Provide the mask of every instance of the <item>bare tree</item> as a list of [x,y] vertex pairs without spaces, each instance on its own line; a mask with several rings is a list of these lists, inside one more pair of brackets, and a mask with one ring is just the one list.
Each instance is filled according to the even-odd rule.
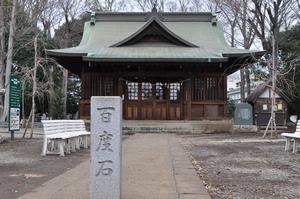
[[127,6],[125,5],[127,5],[125,0],[87,0],[86,3],[88,7],[93,10],[97,10],[101,11],[110,12],[126,10]]
[[180,11],[183,12],[188,12],[186,11],[190,10],[190,5],[191,7],[192,0],[177,0],[178,4],[179,2]]
[[58,25],[59,25],[61,17],[60,16],[60,11],[58,8],[58,0],[50,0],[52,1],[47,1],[47,3],[42,11],[40,15],[39,20],[43,26],[44,37],[45,35],[47,39],[50,39],[51,37],[51,28],[52,30]]
[[[1,91],[4,87],[4,79],[5,65],[4,61],[5,59],[5,31],[4,14],[4,0],[0,0],[0,89]],[[4,97],[0,96],[0,105],[3,106],[3,98]],[[0,118],[2,113],[3,110],[0,110]],[[1,108],[3,109],[3,107]]]
[[165,11],[165,0],[133,0],[142,11],[144,12],[151,11],[156,5],[156,8],[160,11]]
[[215,3],[218,10],[219,9],[221,12],[221,19],[225,25],[225,34],[231,46],[234,47],[236,46],[236,30],[238,23],[239,13],[240,9],[236,3],[236,1],[226,0],[214,0]]
[[296,3],[294,4],[296,4],[294,8],[294,12],[296,15],[299,21],[300,21],[300,1],[296,1]]
[[[29,65],[17,65],[14,74],[19,76],[22,83],[22,102],[23,114],[25,113],[24,109],[25,105],[23,100],[26,96],[25,95],[25,88],[27,84],[32,85],[32,91],[30,95],[31,99],[31,108],[29,116],[25,126],[25,130],[23,134],[23,138],[25,138],[30,123],[31,125],[31,129],[30,138],[34,137],[33,136],[36,105],[36,98],[40,98],[44,96],[44,94],[48,92],[49,84],[49,76],[48,72],[45,68],[50,64],[54,64],[52,60],[46,57],[41,57],[38,48],[38,40],[41,44],[41,40],[39,40],[39,35],[36,35],[33,41],[29,42],[26,47],[32,47],[33,43],[34,51],[34,62],[33,66]],[[40,74],[38,79],[37,74],[39,70]],[[23,115],[23,120],[25,123],[25,115]]]
[[[72,46],[71,39],[72,23],[78,15],[78,14],[82,12],[82,3],[77,1],[78,0],[59,0],[59,2],[58,3],[62,11],[62,15],[65,22],[65,25],[66,29],[64,35],[64,41],[62,41],[61,47],[65,47],[64,48]],[[67,109],[67,97],[68,77],[68,71],[67,69],[63,69],[62,89],[63,91],[63,109],[64,117],[66,117]]]
[[192,0],[191,4],[192,4],[191,6],[191,10],[197,12],[201,11],[205,11],[205,5],[209,4],[208,3],[206,4],[202,1],[196,0]]
[[18,5],[26,14],[30,19],[31,25],[33,27],[37,27],[37,24],[40,16],[42,12],[45,8],[49,2],[53,0],[19,0]]
[[[50,0],[52,1],[48,1],[42,13],[41,12],[40,20],[43,26],[43,33],[47,40],[51,38],[51,30],[52,30],[59,25],[60,25],[61,17],[59,7],[59,1],[57,0]],[[48,68],[49,88],[48,106],[49,110],[51,116],[53,116],[55,98],[54,86],[54,82],[53,75],[55,64],[50,63]]]
[[33,81],[32,98],[32,106],[31,111],[32,115],[31,130],[30,138],[34,137],[33,136],[34,123],[35,115],[35,108],[36,104],[35,103],[35,99],[37,87],[37,79],[36,81],[38,60],[37,43],[38,35],[37,35],[34,40],[34,53],[35,51],[34,60],[33,77]]
[[[247,16],[247,10],[246,5],[247,1],[243,0],[237,0],[233,1],[229,0],[215,0],[215,2],[219,10],[221,10],[221,16],[223,21],[225,25],[225,32],[229,41],[231,46],[234,47],[238,44],[240,44],[240,43],[237,38],[237,36],[239,36],[238,32],[239,30],[242,35],[244,39],[243,45],[245,43],[248,35],[247,34],[247,28],[246,24]],[[241,102],[245,102],[245,69],[241,67],[240,72],[240,98]]]
[[166,11],[171,12],[175,12],[179,9],[176,7],[178,7],[176,2],[174,1],[168,1],[165,3],[165,7]]
[[[240,42],[242,46],[246,49],[250,49],[253,43],[256,36],[256,34],[253,28],[249,23],[248,21],[249,17],[253,22],[253,16],[250,15],[249,4],[250,6],[250,0],[240,0],[239,3],[238,7],[240,8],[240,12],[238,12],[239,16],[237,25],[239,32],[240,32],[242,41]],[[246,96],[245,94],[246,92],[248,97],[249,96],[251,91],[251,87],[250,72],[248,66],[243,66],[245,67],[240,70],[241,82],[241,89],[243,92],[241,91],[241,99],[242,103],[244,101]]]
[[[254,3],[256,12],[253,12],[258,22],[259,26],[255,26],[251,20],[248,20],[258,35],[261,39],[264,48],[266,48],[266,44],[267,40],[262,36],[267,36],[262,34],[263,33],[262,28],[266,26],[270,28],[270,32],[272,33],[272,66],[269,70],[272,78],[272,87],[271,110],[271,114],[269,122],[264,134],[264,138],[270,126],[271,129],[271,137],[272,137],[274,129],[276,133],[276,121],[275,116],[276,118],[275,105],[275,94],[277,86],[276,87],[277,79],[277,75],[279,67],[278,57],[279,53],[278,48],[279,39],[278,41],[279,32],[283,25],[287,24],[286,21],[288,17],[291,17],[290,13],[292,13],[292,6],[295,2],[291,0],[264,1],[265,5],[262,10],[261,2],[256,0],[252,0]],[[261,14],[264,13],[264,15]],[[257,28],[260,27],[260,29]]]
[[[292,9],[297,1],[298,0],[274,0],[276,1],[268,0],[252,0],[253,5],[249,6],[254,8],[251,11],[254,16],[253,18],[249,18],[248,21],[252,27],[255,31],[261,43],[264,50],[267,50],[269,44],[268,37],[271,35],[267,34],[271,31],[272,33],[274,30],[278,32],[285,25],[292,24],[287,21],[292,21],[295,19],[295,15],[293,14]],[[276,22],[270,18],[270,11],[274,11],[274,17],[278,21]]]
[[14,40],[16,21],[16,14],[17,0],[13,0],[12,4],[12,8],[10,22],[10,26],[9,35],[7,52],[6,61],[5,80],[5,91],[4,106],[2,118],[2,121],[5,121],[6,118],[8,113],[9,103],[9,84],[11,72],[13,55],[13,50]]

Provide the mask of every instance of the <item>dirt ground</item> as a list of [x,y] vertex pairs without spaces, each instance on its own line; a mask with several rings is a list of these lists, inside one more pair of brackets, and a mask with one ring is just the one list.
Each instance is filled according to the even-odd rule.
[[182,135],[182,141],[194,160],[193,162],[197,168],[200,176],[206,185],[213,199],[217,199],[221,198],[228,199],[232,198],[236,199],[265,198],[263,199],[274,198],[283,199],[288,198],[295,199],[300,198],[300,153],[294,154],[284,151],[284,143],[282,139],[265,140],[261,138],[261,134],[246,133],[238,134],[234,134],[224,133],[224,134]]
[[40,155],[42,147],[42,139],[17,139],[14,141],[10,141],[0,144],[0,199],[11,199],[16,198],[33,189],[56,176],[74,167],[85,160],[89,159],[89,150],[81,150],[75,153],[61,157],[54,155],[44,157]]

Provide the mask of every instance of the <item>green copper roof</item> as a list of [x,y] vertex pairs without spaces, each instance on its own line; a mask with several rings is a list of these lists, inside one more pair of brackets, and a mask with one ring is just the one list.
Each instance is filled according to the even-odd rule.
[[[199,13],[183,14],[177,13],[171,14],[169,13],[160,15],[156,13],[151,16],[151,13],[135,13],[128,14],[124,13],[96,14],[95,24],[88,22],[85,23],[84,31],[82,40],[79,46],[71,48],[51,50],[46,51],[50,54],[57,56],[78,56],[83,57],[83,60],[92,61],[111,60],[118,61],[118,59],[139,60],[164,60],[175,61],[180,59],[188,61],[210,62],[211,61],[226,61],[231,55],[237,57],[249,56],[260,52],[229,47],[225,40],[223,30],[219,23],[214,23],[214,16],[210,13]],[[133,39],[147,29],[150,20],[158,22],[159,31],[167,33],[166,37],[174,37],[172,38],[187,45],[185,46],[176,45],[170,42],[138,42],[123,46],[117,47],[117,44],[126,44],[126,41]]]

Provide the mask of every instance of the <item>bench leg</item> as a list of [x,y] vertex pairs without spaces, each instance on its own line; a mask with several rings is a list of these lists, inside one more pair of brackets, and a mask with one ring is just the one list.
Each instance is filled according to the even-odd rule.
[[45,156],[46,156],[47,152],[47,148],[48,142],[47,138],[44,138],[43,145],[42,154],[40,155]]
[[68,140],[66,140],[65,145],[65,150],[66,154],[70,154],[71,152],[70,145],[70,141]]
[[75,139],[75,148],[80,150],[80,137],[73,138]]
[[50,141],[49,144],[50,144],[50,148],[49,151],[56,151],[57,149],[57,147],[55,141]]
[[60,156],[64,156],[64,148],[65,142],[63,141],[58,141],[59,154]]
[[285,150],[286,151],[290,151],[290,149],[291,139],[289,138],[284,138],[286,139]]
[[69,139],[70,141],[71,152],[76,152],[76,142],[74,138],[71,138]]
[[85,135],[83,137],[82,135],[83,148],[86,149],[88,148],[88,137],[89,136]]
[[294,139],[293,149],[293,153],[297,153],[298,149],[297,151],[297,141],[298,143],[297,139]]

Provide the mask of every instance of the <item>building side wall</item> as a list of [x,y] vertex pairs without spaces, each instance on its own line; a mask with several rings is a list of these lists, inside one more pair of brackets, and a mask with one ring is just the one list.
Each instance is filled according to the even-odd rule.
[[[254,109],[255,123],[257,126],[267,126],[271,115],[271,99],[265,98],[259,98],[254,105]],[[286,125],[287,115],[287,103],[281,98],[277,98],[276,101],[276,114],[275,118],[276,120],[276,124],[279,126],[284,126]]]

